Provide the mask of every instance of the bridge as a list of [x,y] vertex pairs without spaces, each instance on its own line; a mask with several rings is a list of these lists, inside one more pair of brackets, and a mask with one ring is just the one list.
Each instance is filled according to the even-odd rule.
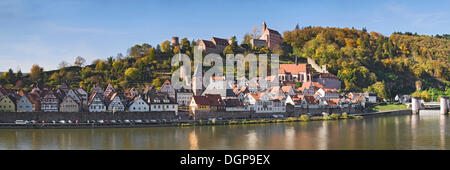
[[419,114],[420,109],[421,110],[434,109],[439,109],[441,114],[446,115],[444,114],[448,114],[450,106],[449,99],[449,97],[447,96],[441,96],[440,98],[440,102],[426,102],[422,103],[420,97],[413,97],[412,100],[410,107],[412,111],[413,114]]

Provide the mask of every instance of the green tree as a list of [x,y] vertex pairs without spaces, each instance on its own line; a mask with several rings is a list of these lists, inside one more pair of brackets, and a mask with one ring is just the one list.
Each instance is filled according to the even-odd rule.
[[35,64],[31,67],[30,74],[30,78],[33,82],[37,82],[40,78],[41,74],[43,70],[39,65]]
[[139,70],[136,68],[129,68],[125,71],[125,75],[129,80],[133,80],[134,81],[138,79],[139,74]]
[[170,41],[167,40],[161,43],[161,51],[164,53],[170,53],[171,51]]

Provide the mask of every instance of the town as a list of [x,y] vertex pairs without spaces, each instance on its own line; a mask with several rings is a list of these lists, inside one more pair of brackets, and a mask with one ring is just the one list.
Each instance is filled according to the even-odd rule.
[[[58,88],[43,88],[35,87],[30,91],[6,89],[0,86],[0,112],[57,112],[61,114],[79,112],[102,113],[119,113],[123,112],[138,113],[162,113],[173,114],[173,118],[195,120],[218,118],[236,118],[269,117],[275,115],[298,116],[305,114],[340,113],[346,112],[351,113],[362,112],[367,105],[377,103],[377,94],[371,92],[359,93],[355,92],[341,93],[341,82],[337,76],[329,73],[326,65],[320,66],[309,57],[306,63],[300,63],[296,60],[295,64],[279,64],[278,76],[267,76],[267,85],[261,85],[258,78],[248,80],[244,78],[238,78],[238,81],[230,82],[223,76],[214,76],[208,81],[209,85],[202,88],[195,87],[204,82],[202,68],[196,67],[192,77],[192,89],[175,89],[168,79],[159,87],[148,85],[143,88],[134,87],[119,91],[115,89],[113,84],[103,84],[99,83],[89,92],[82,87],[72,89],[68,84],[63,82]],[[273,49],[279,48],[282,42],[281,34],[277,31],[269,29],[264,22],[261,27],[261,35],[259,39],[251,39],[252,46]],[[212,37],[211,41],[205,40],[199,40],[197,44],[204,53],[221,53],[231,42],[226,39]],[[179,46],[178,37],[172,37],[171,46]]]

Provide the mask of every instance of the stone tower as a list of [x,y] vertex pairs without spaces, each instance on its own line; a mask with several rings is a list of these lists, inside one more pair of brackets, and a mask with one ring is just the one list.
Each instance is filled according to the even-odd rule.
[[264,20],[261,27],[261,34],[263,34],[267,28],[267,26]]

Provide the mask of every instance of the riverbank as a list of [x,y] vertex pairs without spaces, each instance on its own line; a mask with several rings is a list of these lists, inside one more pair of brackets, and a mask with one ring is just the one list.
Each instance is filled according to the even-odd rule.
[[323,116],[316,116],[310,117],[306,115],[303,115],[299,117],[275,118],[253,119],[243,119],[221,120],[216,119],[204,120],[197,120],[171,121],[151,123],[138,123],[134,122],[128,123],[44,123],[26,124],[4,123],[0,123],[0,129],[81,129],[104,128],[137,128],[160,127],[175,127],[198,126],[204,126],[227,125],[234,125],[257,124],[282,123],[295,122],[322,121],[332,120],[353,119],[360,119],[363,117],[358,115],[337,114],[333,114],[329,115],[327,114]]
[[346,113],[340,114],[325,114],[322,116],[312,116],[302,115],[299,117],[273,118],[264,118],[242,119],[218,120],[220,119],[200,120],[182,120],[158,122],[145,122],[139,123],[135,122],[125,123],[44,123],[26,124],[4,123],[0,123],[0,129],[81,129],[104,128],[137,128],[160,127],[175,127],[198,126],[230,125],[260,124],[277,123],[299,122],[318,121],[345,120],[343,119],[362,119],[363,117],[374,116],[401,115],[407,115],[411,114],[411,110],[392,110],[394,111],[375,112],[369,113],[355,114],[347,115]]

